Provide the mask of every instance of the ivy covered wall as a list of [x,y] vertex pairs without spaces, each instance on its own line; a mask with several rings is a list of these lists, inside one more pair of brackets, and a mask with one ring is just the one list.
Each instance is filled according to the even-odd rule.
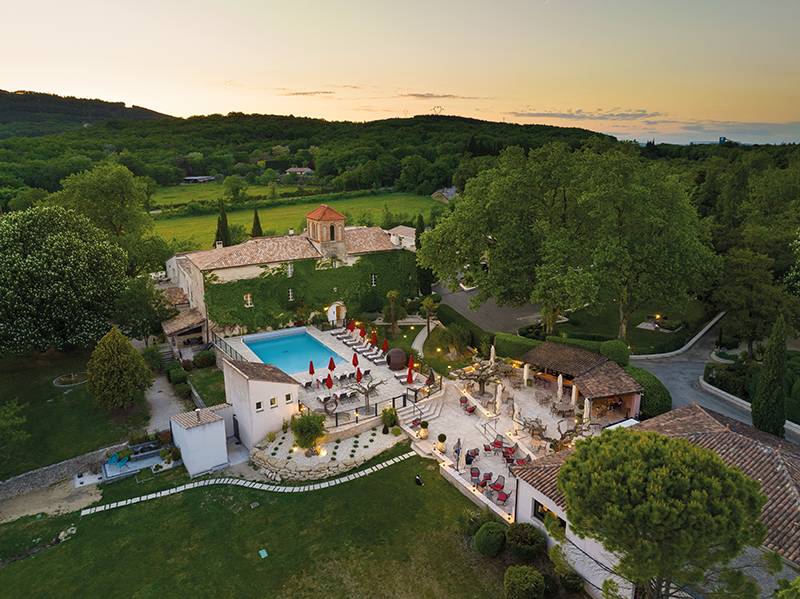
[[[205,283],[205,298],[209,319],[221,325],[241,325],[251,332],[269,327],[276,328],[299,319],[305,319],[312,311],[321,311],[335,301],[343,301],[350,316],[367,311],[378,311],[388,302],[386,295],[389,290],[399,290],[401,298],[415,298],[418,294],[418,287],[415,254],[406,249],[362,255],[354,265],[334,267],[330,261],[308,260],[293,262],[293,275],[288,278],[286,265],[271,269],[266,268],[258,278],[222,283],[214,282],[211,276]],[[250,294],[253,307],[246,307],[245,294]],[[372,274],[377,277],[372,287]],[[293,300],[288,299],[291,288]]]

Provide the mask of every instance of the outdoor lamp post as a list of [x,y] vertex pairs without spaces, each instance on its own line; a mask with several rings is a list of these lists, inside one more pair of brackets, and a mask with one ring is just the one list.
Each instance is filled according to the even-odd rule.
[[357,409],[355,412],[356,425],[358,422],[359,413]]

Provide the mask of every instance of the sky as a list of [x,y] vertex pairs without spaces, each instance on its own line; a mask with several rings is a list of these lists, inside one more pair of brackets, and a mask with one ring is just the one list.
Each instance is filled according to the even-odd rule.
[[745,143],[800,143],[800,2],[793,0],[499,0],[493,2],[466,0],[353,0],[296,2],[267,0],[58,0],[28,0],[3,6],[4,31],[0,39],[0,89],[36,91],[126,103],[181,117],[234,112],[293,115],[341,121],[366,121],[436,113],[518,123],[580,127],[626,139],[672,143],[715,140],[722,136]]

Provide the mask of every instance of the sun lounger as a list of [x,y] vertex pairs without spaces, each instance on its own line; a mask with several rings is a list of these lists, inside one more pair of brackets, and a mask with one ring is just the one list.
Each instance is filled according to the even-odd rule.
[[348,330],[345,328],[341,328],[339,329],[332,329],[329,333],[333,336],[337,336]]

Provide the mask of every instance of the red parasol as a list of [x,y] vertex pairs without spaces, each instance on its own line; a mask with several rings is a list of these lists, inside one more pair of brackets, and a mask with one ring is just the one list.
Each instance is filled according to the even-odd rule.
[[382,349],[382,350],[384,353],[388,351],[388,342],[386,338],[385,337],[383,342]]
[[360,368],[357,368],[356,373],[356,378],[357,382],[360,382],[362,378],[363,375],[362,374]]
[[326,380],[326,383],[325,383],[328,389],[332,389],[331,388],[333,385],[332,377],[331,377],[330,373],[329,373]]
[[313,361],[310,361],[309,366],[309,374],[313,376],[315,372],[314,370]]
[[412,368],[409,368],[407,378],[407,383],[412,383],[414,379],[414,373]]
[[360,336],[363,338],[367,337],[366,336],[366,330],[365,325],[362,325],[360,331]]
[[409,370],[412,370],[414,366],[414,363],[413,356],[410,355],[409,358],[408,362],[408,366]]
[[375,330],[373,330],[372,333],[372,337],[371,341],[372,345],[376,345],[377,343],[377,334]]
[[358,354],[356,353],[354,353],[352,361],[353,366],[358,366]]
[[353,332],[355,328],[355,324],[354,320],[351,319],[348,326],[348,330],[351,332]]
[[328,369],[328,370],[332,371],[335,369],[335,365],[333,357],[331,357],[329,362]]

